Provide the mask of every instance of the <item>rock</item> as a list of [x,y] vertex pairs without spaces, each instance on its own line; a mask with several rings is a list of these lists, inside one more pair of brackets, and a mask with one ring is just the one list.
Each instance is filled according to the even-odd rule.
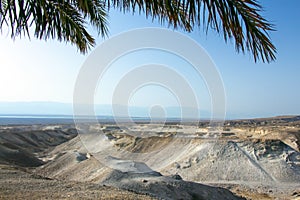
[[171,175],[170,177],[176,180],[183,180],[181,176],[177,174],[173,174],[175,175]]
[[175,168],[178,169],[181,167],[179,163],[175,162],[174,165]]
[[90,153],[86,153],[86,158],[89,159],[90,159],[92,155]]

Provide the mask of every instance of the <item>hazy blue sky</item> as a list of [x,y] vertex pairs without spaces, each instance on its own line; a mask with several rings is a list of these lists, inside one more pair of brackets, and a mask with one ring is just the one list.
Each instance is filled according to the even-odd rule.
[[[227,98],[227,112],[238,117],[268,116],[286,114],[300,114],[300,65],[300,20],[300,1],[296,0],[284,1],[280,0],[262,1],[265,11],[263,15],[276,25],[277,32],[271,32],[271,37],[278,50],[277,60],[271,64],[255,63],[249,54],[237,54],[232,43],[225,44],[222,37],[212,31],[207,35],[201,30],[186,34],[195,40],[204,47],[214,61],[223,79]],[[84,61],[89,56],[80,54],[74,46],[68,45],[51,40],[46,41],[40,41],[33,38],[29,40],[24,38],[13,41],[4,30],[0,36],[0,102],[29,101],[51,101],[72,103],[74,84],[80,68]],[[138,65],[148,61],[144,58],[155,59],[156,52],[144,53],[154,57],[144,56],[140,52],[126,58],[122,61],[114,63],[114,67],[103,81],[103,88],[99,87],[101,95],[96,94],[96,103],[109,103],[114,84],[118,82],[119,75],[130,69],[131,65],[130,60],[135,60]],[[145,106],[156,104],[175,106],[177,105],[176,99],[165,89],[155,86],[143,88],[134,95],[130,101],[131,105]],[[163,27],[156,23],[146,19],[142,16],[112,12],[109,19],[110,23],[110,36],[135,28],[152,27]],[[175,62],[173,57],[169,64],[177,63],[177,69],[188,77],[196,93],[200,103],[200,109],[209,109],[209,96],[203,80],[195,78],[192,72],[188,70],[188,66],[180,61]],[[103,39],[97,38],[97,44],[101,43]],[[158,56],[156,62],[160,62],[162,58]]]

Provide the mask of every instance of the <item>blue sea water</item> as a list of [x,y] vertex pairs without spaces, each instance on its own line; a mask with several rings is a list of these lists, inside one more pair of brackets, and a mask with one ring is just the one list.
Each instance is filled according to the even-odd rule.
[[[74,119],[72,115],[0,115],[0,125],[24,125],[43,124],[74,124]],[[115,123],[115,118],[112,116],[97,116],[98,121],[104,123]],[[135,117],[134,116],[131,120],[139,122],[149,122],[150,120],[149,118]],[[87,116],[81,117],[80,121],[85,122],[91,122],[91,118]],[[120,118],[125,122],[129,120],[130,119],[125,118]]]
[[55,115],[0,115],[0,125],[22,125],[41,124],[70,124],[74,123],[73,118],[73,116]]

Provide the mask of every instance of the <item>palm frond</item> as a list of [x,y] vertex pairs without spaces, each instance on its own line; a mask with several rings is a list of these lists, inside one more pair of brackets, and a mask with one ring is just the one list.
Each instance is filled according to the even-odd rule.
[[155,0],[105,0],[108,9],[113,8],[125,13],[126,12],[130,12],[134,13],[138,12],[139,14],[144,13],[148,19],[149,16],[153,20],[158,20],[162,24],[167,24],[176,28],[181,28],[187,31],[191,31],[192,29],[191,25],[186,17],[186,13],[182,12],[183,10],[183,5],[181,1],[175,0],[163,0],[159,1]]
[[225,42],[232,38],[235,42],[236,51],[248,51],[252,53],[255,62],[259,60],[270,62],[276,59],[276,49],[270,39],[268,32],[274,30],[273,25],[267,22],[259,13],[262,12],[262,8],[256,0],[164,0],[160,1],[150,0],[106,0],[108,7],[113,7],[125,12],[134,12],[138,9],[139,13],[144,12],[146,16],[150,16],[154,19],[158,19],[162,23],[168,22],[167,23],[174,28],[181,28],[187,31],[192,31],[193,27],[197,26],[201,26],[205,27],[206,31],[210,28],[221,34],[222,32]]
[[[211,27],[218,32],[222,32],[224,37],[225,41],[232,38],[234,39],[237,51],[245,52],[245,50],[250,51],[254,58],[255,62],[260,59],[264,62],[266,61],[269,62],[275,59],[276,47],[271,43],[268,31],[273,31],[274,29],[273,25],[269,23],[258,13],[262,11],[262,7],[254,0],[198,0],[198,6],[203,8],[202,15],[207,15],[207,20],[201,22],[207,26],[205,27]],[[200,16],[193,20],[199,24],[202,23],[199,21]],[[200,14],[200,13],[195,13],[196,16]],[[187,2],[187,6],[189,5]]]
[[0,0],[0,31],[5,24],[10,28],[12,37],[24,35],[30,36],[29,31],[31,27],[35,30],[34,35],[41,39],[56,38],[61,41],[69,42],[76,45],[81,52],[84,53],[95,44],[95,39],[87,32],[86,27],[89,24],[97,28],[99,35],[106,36],[108,32],[107,13],[110,8],[115,8],[122,12],[143,13],[154,20],[158,20],[161,24],[167,24],[175,29],[179,28],[189,32],[195,27],[203,26],[206,31],[210,28],[223,35],[225,41],[234,40],[236,50],[244,53],[247,51],[251,52],[255,61],[261,60],[264,62],[270,62],[275,59],[276,49],[272,43],[269,36],[269,32],[274,30],[273,25],[268,22],[260,15],[262,8],[256,0],[25,0]]
[[29,0],[25,1],[21,0],[1,0],[0,9],[0,30],[5,23],[11,30],[11,37],[14,38],[23,34],[25,34],[30,37],[29,29],[34,29],[34,36],[40,39],[54,38],[63,41],[69,42],[76,45],[80,52],[85,53],[95,44],[95,39],[87,32],[86,27],[89,23],[96,27],[100,35],[105,36],[107,33],[107,29],[106,12],[104,8],[104,4],[100,1],[94,0],[81,1],[69,0]]
[[61,41],[65,41],[70,42],[76,45],[81,52],[85,53],[90,47],[94,45],[94,38],[86,31],[85,22],[83,17],[79,11],[71,4],[67,2],[61,1],[32,1],[30,7],[31,18],[34,23],[35,29],[35,36],[41,39],[56,38]]
[[104,2],[97,0],[72,0],[72,4],[74,4],[83,15],[84,18],[88,18],[91,25],[97,28],[98,34],[102,36],[106,36],[108,33],[108,32],[107,11]]

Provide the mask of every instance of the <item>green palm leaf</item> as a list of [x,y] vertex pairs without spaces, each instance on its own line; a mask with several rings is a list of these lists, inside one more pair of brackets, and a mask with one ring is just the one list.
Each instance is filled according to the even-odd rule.
[[97,29],[99,35],[106,36],[108,32],[107,14],[111,8],[117,9],[122,12],[127,12],[144,14],[153,20],[157,20],[162,24],[167,24],[175,29],[179,28],[189,32],[195,27],[203,27],[205,30],[212,29],[223,35],[225,41],[234,40],[235,44],[236,50],[243,52],[248,51],[252,53],[255,61],[260,60],[264,62],[269,62],[275,59],[276,49],[269,37],[268,32],[274,30],[273,25],[266,21],[260,14],[262,8],[256,0],[163,0],[159,1],[155,0],[35,0],[0,0],[0,30],[5,24],[9,27],[13,38],[23,35],[30,36],[29,30],[33,27],[35,37],[42,39],[54,38],[75,44],[82,53],[86,53],[95,43],[95,39],[86,31],[86,26],[90,24]]
[[203,25],[206,31],[210,28],[222,34],[226,42],[232,38],[235,42],[236,50],[239,51],[245,52],[246,50],[251,52],[255,61],[260,60],[269,62],[275,60],[276,47],[272,43],[268,34],[268,31],[274,31],[273,25],[269,23],[259,14],[262,10],[262,7],[258,4],[256,0],[184,0],[180,1],[174,0],[167,0],[161,1],[149,0],[145,1],[141,0],[122,0],[124,1],[115,0],[111,1],[107,1],[108,6],[120,9],[120,11],[127,12],[133,12],[137,10],[146,14],[146,16],[150,16],[154,19],[158,19],[162,23],[166,22],[175,28],[182,28],[187,31],[192,31],[193,27]]

